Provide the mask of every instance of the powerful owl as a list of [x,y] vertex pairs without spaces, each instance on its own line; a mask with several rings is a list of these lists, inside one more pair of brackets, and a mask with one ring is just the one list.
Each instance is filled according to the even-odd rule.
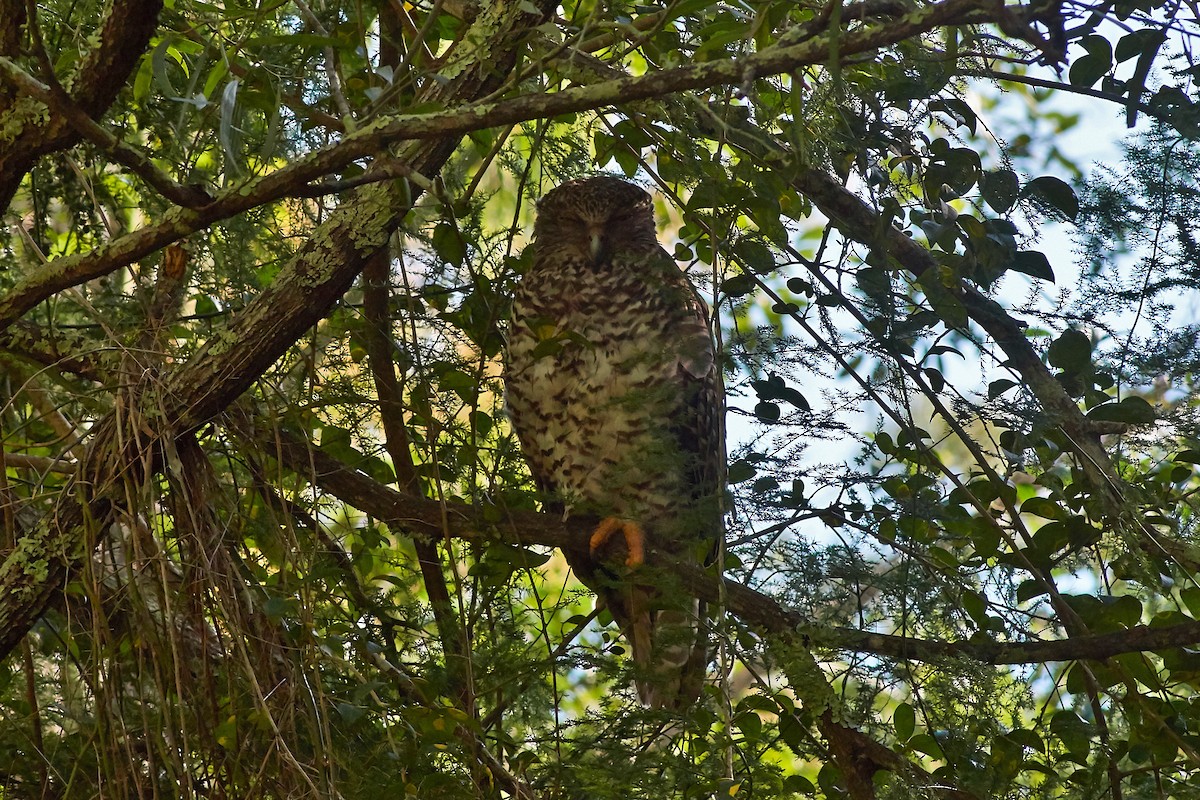
[[570,566],[608,608],[632,648],[637,688],[644,704],[679,709],[695,699],[702,688],[708,658],[704,608],[669,579],[643,564],[645,547],[697,564],[713,552],[722,528],[723,406],[715,354],[705,305],[678,266],[657,242],[651,197],[639,187],[614,177],[600,176],[564,182],[539,202],[529,267],[514,298],[505,381],[509,411],[532,474],[552,506],[602,518],[588,545],[565,551]]

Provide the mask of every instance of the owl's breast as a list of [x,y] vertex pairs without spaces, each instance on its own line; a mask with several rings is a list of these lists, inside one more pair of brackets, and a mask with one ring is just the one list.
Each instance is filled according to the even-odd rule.
[[513,328],[510,332],[506,401],[534,476],[544,485],[552,486],[565,502],[595,513],[634,516],[661,513],[670,498],[682,496],[683,467],[671,422],[676,417],[680,402],[677,343],[672,341],[669,314],[631,283],[594,282],[575,291],[570,302],[553,300],[546,292],[516,297]]

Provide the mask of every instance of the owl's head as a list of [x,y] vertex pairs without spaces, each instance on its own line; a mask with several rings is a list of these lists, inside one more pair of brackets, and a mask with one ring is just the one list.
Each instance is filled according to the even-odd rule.
[[567,181],[549,192],[539,201],[534,233],[537,246],[544,253],[550,249],[578,256],[599,267],[609,265],[614,251],[639,250],[658,247],[654,222],[651,196],[637,185],[606,175]]

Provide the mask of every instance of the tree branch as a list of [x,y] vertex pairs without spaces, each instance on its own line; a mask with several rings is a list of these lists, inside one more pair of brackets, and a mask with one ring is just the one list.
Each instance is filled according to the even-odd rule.
[[[727,610],[763,634],[795,636],[809,646],[852,651],[905,661],[932,662],[965,658],[992,665],[1038,664],[1059,661],[1102,660],[1127,653],[1168,650],[1200,642],[1200,620],[1167,627],[1136,626],[1119,631],[1046,641],[1023,642],[930,640],[813,624],[810,619],[751,588],[651,551],[646,562],[679,577],[685,589],[708,602],[719,602],[722,582]],[[392,490],[286,431],[242,429],[246,422],[238,423],[240,435],[256,440],[290,470],[307,478],[322,490],[410,536],[439,539],[446,536],[482,543],[500,541],[520,546],[539,545],[585,552],[597,519],[575,516],[564,521],[556,515],[510,509],[486,509],[450,502],[445,503]]]
[[[528,94],[492,103],[457,102],[449,111],[385,117],[342,139],[339,143],[315,152],[278,171],[252,179],[217,196],[213,202],[199,209],[171,208],[159,223],[116,239],[85,254],[57,259],[32,270],[0,302],[0,330],[58,291],[101,277],[219,220],[298,192],[300,188],[354,162],[382,151],[399,141],[439,139],[477,130],[653,98],[683,91],[722,85],[741,85],[752,77],[791,72],[802,66],[825,63],[829,52],[830,34],[787,47],[772,47],[742,58],[696,64],[547,93]],[[845,56],[877,50],[947,24],[986,22],[993,4],[985,0],[946,0],[912,12],[903,18],[849,32],[838,32],[838,52]]]
[[[420,192],[419,182],[407,180],[367,186],[352,192],[277,275],[273,283],[181,367],[165,377],[156,391],[139,398],[142,424],[134,430],[121,429],[127,414],[112,412],[92,427],[93,439],[76,479],[63,487],[58,505],[34,530],[22,536],[0,566],[0,658],[7,655],[60,590],[69,572],[85,554],[86,529],[103,532],[115,508],[124,501],[121,486],[163,466],[161,441],[189,433],[219,413],[267,369],[305,331],[323,317],[349,287],[368,259],[386,243]],[[460,48],[452,81],[431,84],[424,101],[462,104],[496,90],[515,63],[525,38],[554,8],[553,0],[540,0],[543,8],[535,15],[530,4],[493,4],[477,18],[474,48]],[[456,136],[412,144],[399,158],[415,172],[434,176],[458,146]],[[196,216],[198,212],[176,209],[179,214]]]
[[25,94],[45,104],[53,114],[63,119],[83,138],[91,142],[105,152],[117,163],[127,168],[172,203],[189,208],[194,208],[211,202],[211,198],[200,188],[181,185],[159,168],[141,151],[122,142],[98,124],[56,84],[48,85],[37,80],[9,58],[0,56],[0,73],[8,83]]
[[[518,545],[537,545],[568,549],[585,547],[596,521],[583,517],[561,520],[557,516],[510,509],[499,511],[441,502],[390,489],[290,433],[264,428],[256,430],[241,411],[225,418],[248,440],[255,440],[285,466],[342,501],[377,518],[409,536],[440,540],[447,535],[469,541],[484,542],[499,540]],[[1116,632],[1034,642],[958,641],[933,640],[814,625],[811,620],[747,586],[726,580],[724,586],[728,610],[763,633],[801,635],[814,646],[843,649],[895,659],[928,662],[964,658],[995,665],[1108,659],[1126,653],[1168,650],[1200,642],[1200,620],[1167,627],[1136,626]],[[61,356],[59,341],[32,326],[22,325],[0,335],[0,347],[24,354],[36,362],[59,367],[94,381],[100,379],[106,367]],[[716,577],[691,565],[666,561],[651,554],[651,561],[679,575],[686,589],[711,602],[719,601]]]
[[[1118,514],[1121,508],[1121,483],[1107,452],[1101,444],[1098,430],[1055,378],[1027,338],[1022,327],[995,302],[970,286],[960,282],[954,290],[968,313],[996,342],[1008,357],[1008,363],[1019,372],[1026,384],[1038,399],[1044,412],[1065,434],[1096,496],[1107,513]],[[808,168],[796,171],[792,181],[796,189],[809,198],[847,237],[888,255],[912,274],[918,277],[939,267],[932,253],[902,232],[882,223],[878,214],[859,198],[824,172]]]
[[[67,93],[86,115],[98,119],[112,104],[157,27],[157,19],[163,0],[111,0],[95,33],[96,45],[82,55],[75,70],[63,83]],[[64,117],[50,112],[39,102],[22,105],[18,96],[7,104],[0,104],[0,115],[7,117],[6,126],[16,134],[0,140],[0,208],[6,208],[25,174],[42,155],[68,148],[79,141],[79,136]],[[3,24],[8,27],[13,21],[5,14]],[[31,27],[37,20],[29,19]]]

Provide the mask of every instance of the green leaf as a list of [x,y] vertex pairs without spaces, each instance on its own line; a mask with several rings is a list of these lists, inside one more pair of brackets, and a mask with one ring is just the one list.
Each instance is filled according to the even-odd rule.
[[774,373],[768,373],[768,377],[764,380],[752,380],[751,384],[760,401],[767,402],[777,400],[783,400],[790,403],[803,411],[811,411],[810,405],[804,396],[797,390],[787,385],[783,378]]
[[1038,567],[1048,567],[1054,557],[1070,546],[1070,533],[1064,522],[1054,521],[1041,526],[1031,537],[1030,545],[1024,552],[1027,558]]
[[1124,399],[1117,403],[1107,403],[1097,406],[1089,411],[1086,416],[1094,420],[1124,422],[1134,424],[1145,424],[1153,422],[1157,419],[1157,415],[1153,407],[1144,398],[1133,396]]
[[438,378],[440,387],[444,390],[451,391],[458,391],[471,389],[475,389],[475,379],[466,373],[456,369],[451,369],[440,374]]
[[1007,169],[985,171],[980,182],[980,189],[982,198],[992,209],[1001,214],[1005,213],[1011,209],[1018,198],[1020,186],[1018,177],[1014,171]]
[[213,69],[209,71],[202,91],[205,96],[213,96],[217,88],[228,73],[229,69],[228,61],[224,59],[220,59],[215,62]]
[[1045,744],[1042,738],[1035,732],[1031,730],[1017,728],[1009,732],[1006,736],[1019,744],[1036,752],[1042,753],[1045,752]]
[[1070,220],[1075,220],[1079,210],[1079,200],[1071,186],[1061,179],[1051,176],[1043,176],[1034,179],[1026,184],[1021,193],[1022,197],[1039,197],[1051,206],[1061,212]]
[[721,287],[721,293],[729,297],[734,298],[744,296],[753,292],[757,285],[751,276],[743,274],[731,277],[722,282]]
[[800,278],[790,278],[786,283],[788,290],[796,294],[802,294],[807,297],[812,297],[815,293],[815,289],[810,281]]
[[219,118],[219,139],[223,150],[231,166],[238,164],[237,140],[235,124],[238,91],[240,83],[236,77],[226,83],[221,95]]
[[797,718],[795,714],[780,714],[779,721],[779,730],[781,739],[798,755],[802,755],[808,752],[808,729]]
[[895,730],[897,739],[904,741],[908,740],[913,734],[915,730],[915,712],[912,706],[906,703],[901,703],[895,710],[893,716],[893,726]]
[[947,327],[963,330],[967,327],[968,320],[966,311],[960,299],[948,290],[942,283],[941,270],[929,269],[919,276],[918,281],[934,310]]
[[1007,785],[1016,777],[1023,767],[1023,755],[1021,745],[1007,736],[1000,736],[993,740],[991,750],[986,763],[986,771],[990,780],[996,781],[996,785]]
[[195,313],[200,316],[215,316],[221,311],[221,307],[211,295],[203,294],[195,298]]
[[[752,486],[752,491],[756,494],[763,494],[774,491],[780,487],[777,479],[771,476],[764,477],[756,478]],[[707,542],[704,547],[708,547]]]
[[734,252],[741,257],[744,264],[757,274],[765,274],[771,272],[775,267],[775,261],[771,249],[761,242],[753,239],[742,238],[734,247]]
[[978,120],[974,110],[965,102],[960,99],[951,97],[938,99],[930,102],[929,107],[930,112],[942,112],[953,118],[956,124],[967,128],[971,134],[975,134]]
[[1104,37],[1093,34],[1083,38],[1080,43],[1087,51],[1087,55],[1078,59],[1072,64],[1069,75],[1070,83],[1075,86],[1090,87],[1098,80],[1112,70],[1113,65],[1111,44]]
[[142,58],[135,78],[133,91],[134,99],[137,103],[144,103],[149,97],[151,84],[154,78],[154,60],[149,55]]
[[1035,496],[1029,498],[1022,503],[1021,512],[1035,515],[1046,519],[1057,520],[1066,519],[1071,515],[1069,511],[1047,497]]
[[932,735],[926,733],[922,733],[911,737],[908,743],[911,748],[917,751],[936,759],[940,759],[944,758],[944,754],[938,742]]
[[612,160],[612,150],[614,146],[614,139],[607,131],[601,130],[597,130],[593,135],[593,148],[596,155],[595,158],[597,166],[604,167],[608,162]]
[[757,474],[757,469],[750,463],[743,459],[738,459],[728,466],[727,481],[731,485],[743,482],[752,478]]
[[1182,451],[1175,456],[1172,460],[1177,463],[1181,463],[1200,464],[1200,450],[1189,449]]
[[1056,279],[1047,257],[1039,251],[1017,251],[1008,265],[1008,269],[1053,283]]
[[1128,33],[1119,40],[1115,50],[1115,57],[1118,62],[1123,62],[1135,57],[1139,57],[1148,52],[1156,51],[1165,41],[1165,36],[1161,30],[1146,28]]
[[169,74],[169,68],[166,61],[168,50],[172,48],[172,39],[164,38],[157,45],[151,53],[151,58],[154,81],[163,95],[173,97],[179,94],[172,83]]
[[808,795],[815,794],[817,788],[805,777],[797,774],[793,774],[786,777],[783,782],[783,786],[785,790],[794,794],[801,794]]
[[751,739],[757,738],[762,728],[762,720],[758,713],[750,711],[735,714],[732,721],[735,727],[737,727],[744,737]]
[[502,543],[494,543],[489,545],[484,557],[499,559],[516,568],[527,569],[535,569],[550,561],[551,555],[544,553],[540,553],[529,549]]
[[1113,65],[1111,59],[1107,59],[1094,55],[1086,55],[1073,62],[1069,74],[1069,81],[1071,85],[1083,88],[1089,88],[1111,71]]
[[298,609],[298,602],[293,598],[289,598],[274,596],[269,596],[262,605],[262,612],[273,620],[277,622],[285,618],[293,618],[297,615]]
[[692,192],[686,203],[686,208],[692,211],[709,208],[718,208],[730,202],[722,192],[723,185],[715,181],[710,181],[699,184]]
[[976,592],[966,591],[961,596],[960,600],[964,611],[977,623],[983,623],[987,616],[987,603],[985,598],[980,594]]
[[1200,619],[1200,588],[1191,587],[1180,590],[1180,597],[1186,607],[1193,618]]
[[623,143],[618,143],[613,151],[613,155],[626,177],[633,177],[637,172],[640,167],[640,151],[632,148]]
[[1092,34],[1080,39],[1079,44],[1090,54],[1105,59],[1111,59],[1113,51],[1110,42],[1103,36],[1096,34]]
[[1073,328],[1069,328],[1050,344],[1047,355],[1050,364],[1071,373],[1083,373],[1090,372],[1092,345],[1091,339],[1086,334]]
[[1016,598],[1019,602],[1027,601],[1033,598],[1047,593],[1047,589],[1042,581],[1029,579],[1022,582],[1017,586],[1015,594]]
[[1093,727],[1078,716],[1074,711],[1064,710],[1055,714],[1050,723],[1050,729],[1072,755],[1078,758],[1087,755],[1090,748]]
[[992,525],[985,522],[976,516],[972,522],[972,529],[970,539],[975,551],[976,558],[990,558],[997,553],[1000,543],[1000,532]]
[[1143,611],[1142,603],[1136,598],[1131,595],[1114,596],[1110,595],[1103,595],[1099,598],[1104,609],[1103,618],[1107,621],[1121,627],[1133,627],[1141,622]]
[[800,410],[806,412],[811,412],[811,406],[805,397],[796,389],[789,387],[783,391],[780,398],[790,403]]
[[437,255],[447,263],[457,266],[462,266],[466,256],[466,246],[456,227],[448,221],[444,220],[437,223],[432,234],[432,244]]
[[767,401],[763,401],[756,404],[754,411],[755,415],[761,420],[765,422],[775,422],[779,420],[781,414],[778,404]]
[[1017,382],[1009,379],[998,379],[989,383],[988,390],[988,399],[995,399],[1010,389],[1019,385]]

